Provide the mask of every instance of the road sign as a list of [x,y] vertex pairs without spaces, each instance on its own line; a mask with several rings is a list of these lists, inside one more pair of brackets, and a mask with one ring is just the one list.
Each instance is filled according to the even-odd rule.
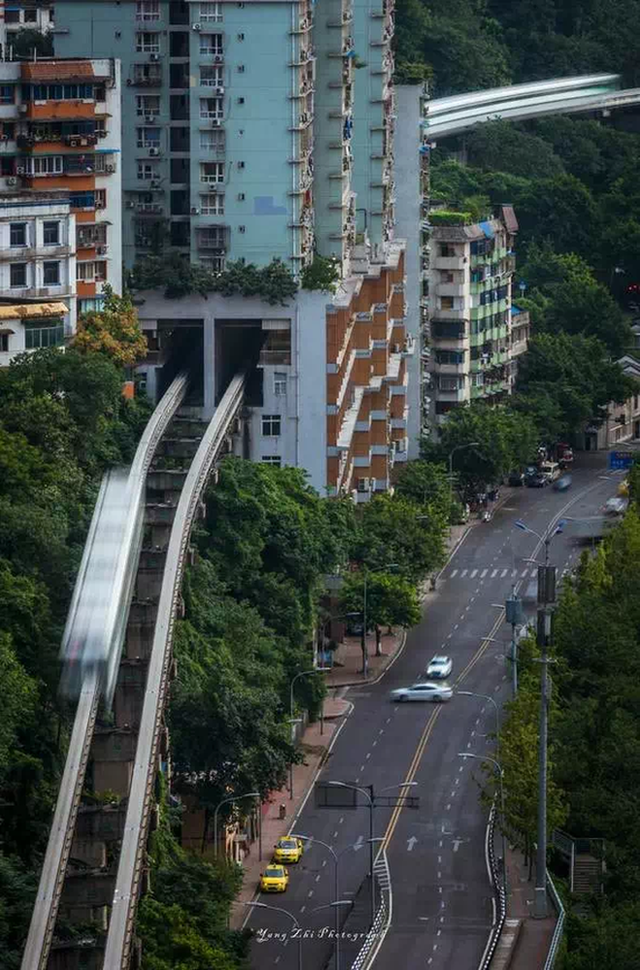
[[609,470],[622,469],[628,469],[633,465],[634,457],[634,453],[629,451],[613,451],[609,453],[608,460],[608,466]]
[[[353,788],[329,785],[323,782],[317,782],[314,787],[315,803],[315,808],[329,808],[354,809],[358,807],[358,791]],[[365,801],[364,797],[361,797],[361,802]]]

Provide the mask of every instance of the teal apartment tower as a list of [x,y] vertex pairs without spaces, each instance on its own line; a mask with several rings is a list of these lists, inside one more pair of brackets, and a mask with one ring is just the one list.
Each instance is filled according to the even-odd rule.
[[223,0],[212,2],[199,0],[59,0],[55,9],[55,51],[57,56],[117,57],[121,62],[122,94],[123,257],[126,266],[160,248],[172,249],[216,271],[237,258],[263,265],[278,256],[296,273],[318,253],[339,259],[345,278],[350,273],[350,256],[357,243],[370,245],[369,254],[381,252],[391,238],[393,211],[392,153],[393,113],[391,74],[392,5],[381,0]]

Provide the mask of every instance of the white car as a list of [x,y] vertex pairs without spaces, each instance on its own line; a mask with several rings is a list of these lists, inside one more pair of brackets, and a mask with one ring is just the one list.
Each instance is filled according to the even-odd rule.
[[436,679],[444,679],[450,676],[452,671],[452,661],[450,657],[439,655],[433,657],[426,670],[426,677]]
[[393,690],[390,695],[391,699],[396,702],[418,701],[439,702],[450,700],[453,692],[451,688],[431,682],[418,682],[409,687]]

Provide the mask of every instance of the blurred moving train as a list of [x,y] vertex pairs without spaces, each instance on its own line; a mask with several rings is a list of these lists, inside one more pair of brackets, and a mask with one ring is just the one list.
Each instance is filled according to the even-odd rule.
[[102,481],[71,602],[60,651],[63,668],[60,688],[62,695],[72,699],[78,698],[83,688],[95,682],[109,709],[113,698],[141,547],[143,523],[143,482],[135,480],[128,469],[115,469],[106,473]]

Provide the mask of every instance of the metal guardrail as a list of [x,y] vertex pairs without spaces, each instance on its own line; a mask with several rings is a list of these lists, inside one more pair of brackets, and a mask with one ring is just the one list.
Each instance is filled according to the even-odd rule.
[[564,934],[564,928],[566,913],[564,906],[547,869],[546,876],[547,888],[558,914],[558,917],[547,956],[544,966],[544,970],[551,970],[554,966]]
[[379,946],[374,949],[374,945],[379,939],[380,945],[390,926],[392,917],[392,899],[390,873],[386,853],[383,848],[374,861],[374,876],[378,881],[381,892],[381,901],[372,926],[367,934],[365,941],[350,970],[368,970],[376,956]]
[[246,375],[242,373],[233,378],[221,400],[200,444],[188,472],[179,500],[170,536],[162,582],[137,747],[105,952],[104,970],[128,970],[140,881],[144,866],[147,830],[153,803],[153,794],[162,716],[169,678],[172,639],[191,530],[203,490],[215,459],[243,400]]
[[[491,879],[495,895],[497,907],[497,913],[495,921],[479,965],[478,970],[487,970],[492,960],[503,929],[506,917],[506,898],[504,882],[500,883],[497,861],[495,856],[494,839],[496,815],[495,799],[490,811],[486,834],[486,847]],[[502,865],[506,865],[505,859]]]
[[[83,685],[78,705],[48,842],[37,894],[21,966],[23,970],[45,970],[50,950],[69,857],[73,841],[73,835],[88,761],[100,696],[100,686],[93,681]],[[181,374],[174,380],[154,411],[141,437],[132,465],[131,473],[140,476],[142,490],[144,481],[159,442],[185,395],[188,381],[186,374]],[[95,541],[97,519],[94,515],[85,546],[90,547]],[[71,609],[81,593],[74,591]],[[86,567],[85,556],[82,563]]]

